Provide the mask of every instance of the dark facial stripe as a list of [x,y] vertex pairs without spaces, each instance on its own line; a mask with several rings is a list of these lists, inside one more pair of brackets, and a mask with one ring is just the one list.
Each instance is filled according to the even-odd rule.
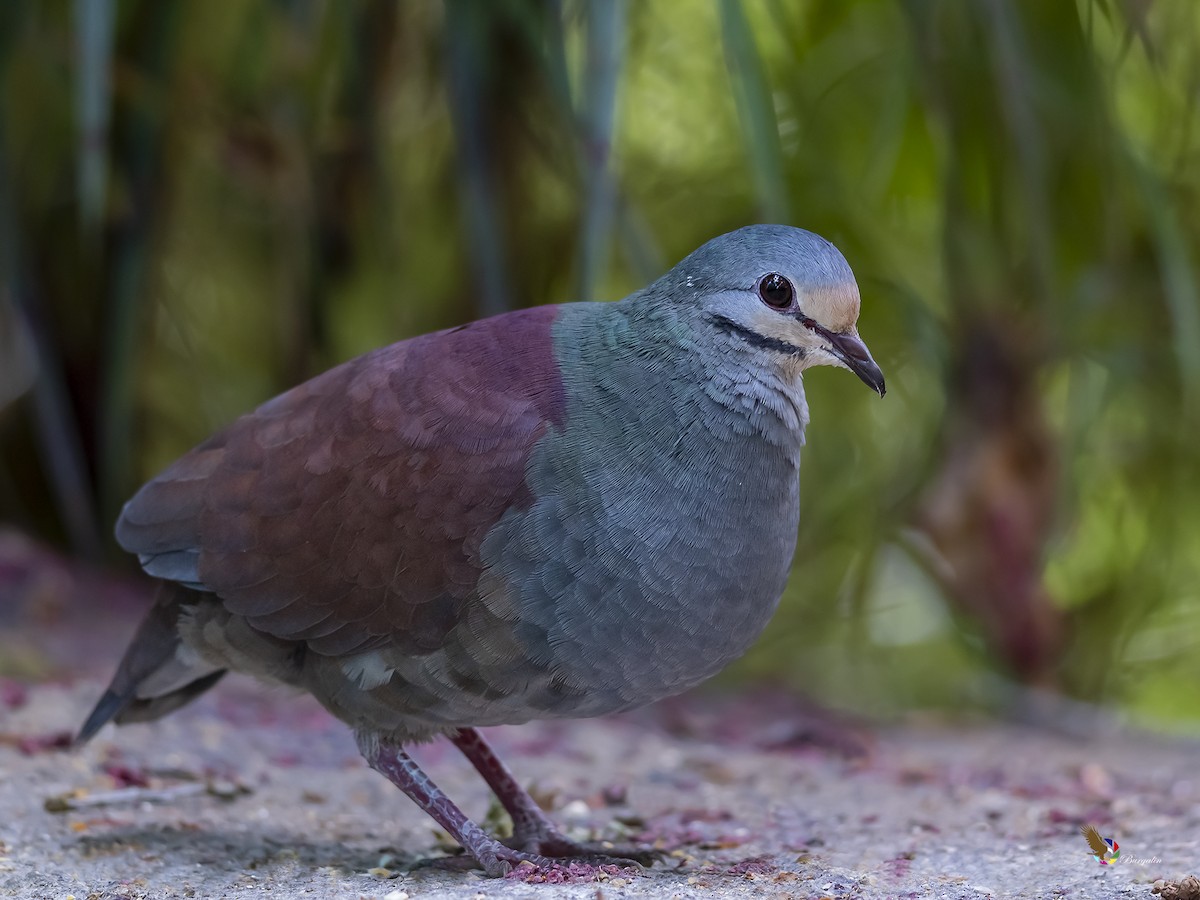
[[723,332],[737,336],[751,345],[762,349],[797,357],[803,357],[808,353],[805,349],[776,338],[764,335],[747,328],[728,318],[717,314],[711,314],[707,318],[712,325]]

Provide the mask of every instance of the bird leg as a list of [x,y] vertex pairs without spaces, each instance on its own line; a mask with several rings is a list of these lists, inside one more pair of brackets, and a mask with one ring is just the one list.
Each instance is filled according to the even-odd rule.
[[650,865],[662,855],[650,848],[582,844],[571,840],[559,831],[553,822],[530,795],[523,789],[476,728],[464,728],[449,734],[451,740],[479,772],[512,818],[514,831],[511,845],[521,850],[560,860],[575,859],[582,862],[623,865],[632,861],[641,865]]
[[492,837],[466,816],[399,745],[373,735],[359,733],[359,749],[370,766],[385,776],[437,822],[475,858],[489,877],[502,877],[523,861],[541,868],[553,868],[554,861],[542,855],[509,847]]

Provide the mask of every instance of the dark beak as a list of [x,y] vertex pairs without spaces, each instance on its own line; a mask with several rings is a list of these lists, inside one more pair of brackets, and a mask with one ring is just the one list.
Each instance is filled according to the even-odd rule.
[[838,333],[824,332],[831,344],[831,352],[835,355],[866,384],[883,397],[886,391],[883,373],[873,359],[865,344],[854,331]]

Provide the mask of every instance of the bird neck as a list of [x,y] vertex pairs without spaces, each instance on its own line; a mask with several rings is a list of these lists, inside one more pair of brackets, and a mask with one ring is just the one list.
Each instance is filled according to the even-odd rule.
[[608,305],[598,331],[606,336],[601,351],[606,363],[627,367],[674,393],[680,413],[689,401],[728,412],[713,423],[754,441],[763,441],[789,458],[797,466],[809,416],[800,368],[782,363],[777,356],[731,336],[708,321],[668,302],[653,302],[654,298],[635,296],[623,302]]

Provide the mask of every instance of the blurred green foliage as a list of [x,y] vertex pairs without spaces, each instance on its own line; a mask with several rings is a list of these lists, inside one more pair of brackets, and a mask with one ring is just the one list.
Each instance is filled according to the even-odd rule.
[[736,673],[785,679],[833,701],[871,711],[995,702],[1001,678],[1111,702],[1163,723],[1200,719],[1200,479],[1200,318],[1196,258],[1200,237],[1200,23],[1191,0],[657,0],[653,2],[252,0],[232,5],[189,0],[49,0],[0,6],[0,404],[0,518],[86,554],[113,553],[107,525],[136,484],[223,423],[311,373],[379,344],[512,306],[627,294],[712,235],[758,220],[787,220],[832,238],[856,268],[865,301],[860,329],[889,377],[884,403],[843,372],[816,371],[806,379],[813,419],[802,477],[804,507],[795,574],[774,627]]

